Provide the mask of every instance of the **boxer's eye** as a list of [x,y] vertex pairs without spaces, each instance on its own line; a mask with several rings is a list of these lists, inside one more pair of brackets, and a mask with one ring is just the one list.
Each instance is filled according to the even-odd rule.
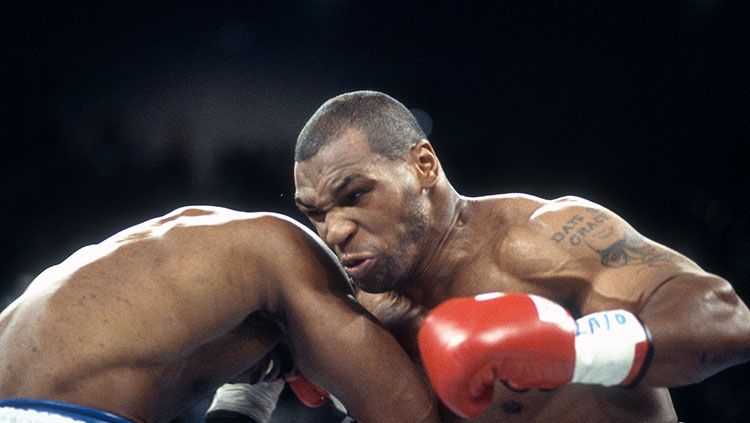
[[353,191],[348,194],[347,194],[345,198],[345,202],[349,205],[351,205],[355,204],[364,193],[363,191]]
[[362,201],[362,197],[372,191],[376,188],[376,182],[372,180],[364,180],[360,179],[350,184],[343,189],[341,191],[337,196],[337,201],[339,206],[350,207],[357,205]]

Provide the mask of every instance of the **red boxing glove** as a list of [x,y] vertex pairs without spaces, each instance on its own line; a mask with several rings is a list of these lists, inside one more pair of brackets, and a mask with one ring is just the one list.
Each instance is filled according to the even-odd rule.
[[418,337],[419,350],[429,378],[442,401],[457,414],[463,417],[473,417],[482,413],[491,405],[494,381],[501,380],[514,389],[542,388],[549,389],[570,383],[593,383],[605,385],[630,384],[645,370],[649,348],[648,334],[635,316],[624,310],[611,311],[592,314],[575,321],[564,308],[553,302],[534,295],[491,293],[469,298],[459,298],[448,300],[430,312],[421,326]]
[[296,378],[288,382],[289,386],[301,402],[307,406],[313,408],[319,407],[325,404],[328,400],[330,394],[321,388],[311,382],[302,375],[301,374]]

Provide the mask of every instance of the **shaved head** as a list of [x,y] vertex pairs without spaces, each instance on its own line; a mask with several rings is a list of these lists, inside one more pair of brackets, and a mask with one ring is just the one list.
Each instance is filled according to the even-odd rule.
[[357,130],[364,135],[372,151],[393,160],[403,156],[408,151],[420,140],[427,138],[413,114],[402,104],[386,94],[374,91],[355,91],[337,96],[325,102],[308,121],[298,137],[295,149],[295,161],[300,162],[315,156],[322,147],[337,139],[347,130],[352,129]]

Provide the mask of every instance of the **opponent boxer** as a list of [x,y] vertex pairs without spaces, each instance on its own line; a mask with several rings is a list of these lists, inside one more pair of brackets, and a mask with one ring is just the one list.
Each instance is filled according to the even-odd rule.
[[[403,105],[383,93],[365,91],[342,94],[324,103],[309,120],[298,137],[295,153],[296,204],[337,256],[358,287],[372,293],[358,298],[392,328],[415,360],[421,358],[435,388],[445,404],[457,415],[490,421],[677,421],[667,388],[695,383],[725,368],[747,361],[750,356],[750,312],[725,279],[706,272],[685,256],[639,234],[632,226],[606,208],[575,196],[549,200],[519,193],[473,198],[459,195],[447,180],[437,156],[414,117]],[[415,328],[429,312],[418,334]]]
[[307,377],[339,398],[359,421],[434,421],[436,417],[428,385],[395,340],[353,300],[349,284],[338,263],[313,233],[292,220],[276,214],[239,212],[215,207],[187,207],[129,228],[98,244],[82,248],[61,263],[43,271],[17,300],[0,314],[0,399],[0,415],[18,422],[30,421],[167,422],[227,381],[238,380],[280,342],[288,347],[295,365]]

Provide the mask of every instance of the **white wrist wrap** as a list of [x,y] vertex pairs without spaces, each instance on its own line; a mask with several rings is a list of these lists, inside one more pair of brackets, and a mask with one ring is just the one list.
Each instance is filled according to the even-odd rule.
[[259,422],[268,422],[273,411],[276,407],[280,394],[284,387],[285,382],[281,377],[272,381],[253,384],[238,383],[236,384],[225,384],[218,388],[211,404],[207,412],[208,413],[214,410],[223,410],[232,411],[243,414],[250,417]]
[[577,329],[575,341],[576,361],[572,383],[597,384],[607,386],[620,385],[624,382],[632,380],[639,372],[644,363],[649,341],[646,330],[632,313],[624,310],[613,310],[586,315],[576,320]]

